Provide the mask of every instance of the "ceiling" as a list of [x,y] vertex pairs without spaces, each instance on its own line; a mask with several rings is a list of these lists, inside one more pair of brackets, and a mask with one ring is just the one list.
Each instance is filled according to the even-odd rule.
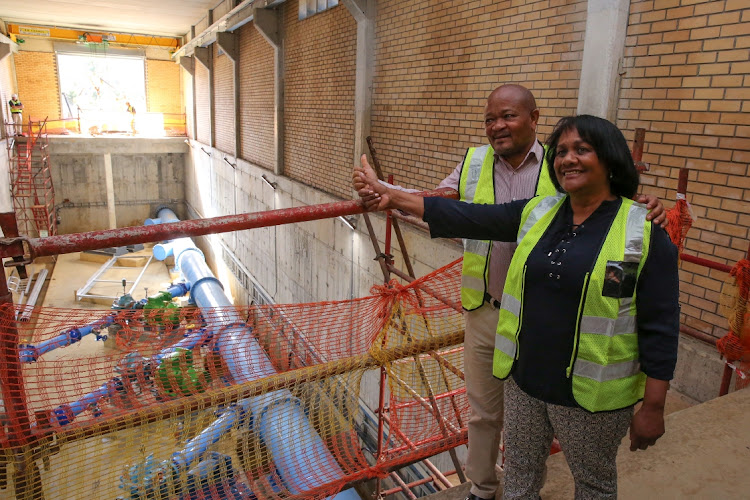
[[221,0],[0,0],[0,19],[8,23],[43,25],[101,32],[113,32],[152,35],[181,36],[190,32],[191,26],[197,23],[207,15],[208,10],[218,5]]

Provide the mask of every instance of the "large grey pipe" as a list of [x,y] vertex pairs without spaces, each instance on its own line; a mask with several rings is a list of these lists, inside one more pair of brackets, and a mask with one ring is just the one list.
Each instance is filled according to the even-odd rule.
[[[277,390],[258,396],[237,401],[238,406],[250,409],[257,432],[271,453],[278,472],[288,490],[295,495],[343,478],[343,472],[323,441],[308,420],[301,402],[287,390]],[[192,299],[201,310],[205,310],[205,317],[214,332],[215,344],[235,383],[242,383],[266,377],[277,373],[266,353],[261,347],[244,321],[223,292],[223,287],[208,267],[201,251],[195,246],[190,238],[182,238],[166,244],[170,248],[160,248],[158,256],[174,253],[176,264],[189,284]],[[207,445],[219,439],[215,432],[202,433],[189,442],[187,447],[173,459],[186,468],[204,451]],[[161,208],[157,214],[158,221],[152,223],[171,222],[179,220],[170,208]],[[352,488],[335,496],[339,500],[359,498]]]

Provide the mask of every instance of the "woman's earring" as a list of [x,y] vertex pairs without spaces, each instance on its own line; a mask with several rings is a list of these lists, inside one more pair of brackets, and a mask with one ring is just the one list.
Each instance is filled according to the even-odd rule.
[[611,172],[610,171],[609,176],[610,182],[613,178],[613,173]]

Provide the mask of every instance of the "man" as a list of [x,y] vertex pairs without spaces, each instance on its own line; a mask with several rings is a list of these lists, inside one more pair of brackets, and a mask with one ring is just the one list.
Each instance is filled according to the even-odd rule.
[[[472,412],[468,425],[468,454],[465,468],[472,485],[468,500],[494,499],[499,485],[495,470],[503,421],[503,381],[492,376],[493,354],[500,302],[507,272],[516,244],[512,243],[465,240],[461,295],[465,316],[464,370],[467,396]],[[449,176],[439,184],[438,188],[449,187],[459,191],[461,200],[478,203],[501,203],[555,193],[544,159],[544,148],[535,135],[539,114],[533,94],[522,85],[506,84],[495,89],[489,96],[485,107],[484,124],[489,145],[469,149],[464,159]],[[666,219],[658,198],[640,196],[639,202],[648,202],[649,218],[660,224]]]
[[130,121],[131,131],[132,135],[136,135],[136,129],[135,122],[136,110],[134,106],[132,106],[130,102],[126,102],[126,104],[127,112],[131,114],[131,123]]
[[19,99],[17,94],[12,94],[11,98],[9,102],[10,110],[13,122],[14,123],[15,135],[22,135],[22,124],[23,120],[22,115],[23,109],[23,105]]

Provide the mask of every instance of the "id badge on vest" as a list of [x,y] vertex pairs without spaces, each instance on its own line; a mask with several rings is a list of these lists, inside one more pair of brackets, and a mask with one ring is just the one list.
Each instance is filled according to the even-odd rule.
[[637,274],[639,262],[608,261],[605,271],[602,292],[602,296],[617,298],[633,297],[635,290]]

